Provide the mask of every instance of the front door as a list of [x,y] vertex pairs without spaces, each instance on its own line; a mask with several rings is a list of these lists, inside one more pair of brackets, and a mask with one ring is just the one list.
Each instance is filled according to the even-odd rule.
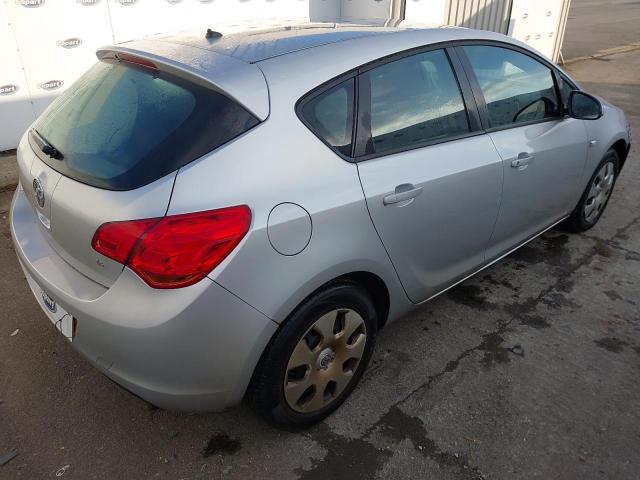
[[484,45],[460,46],[466,58],[485,103],[489,134],[504,164],[504,183],[501,210],[487,255],[488,260],[498,257],[570,213],[579,197],[580,182],[587,157],[587,134],[582,121],[563,116],[563,111],[551,69],[532,57],[508,48]]

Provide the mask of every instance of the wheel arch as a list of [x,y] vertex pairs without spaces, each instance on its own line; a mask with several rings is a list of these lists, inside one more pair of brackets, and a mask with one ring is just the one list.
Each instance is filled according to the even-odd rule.
[[356,271],[341,276],[333,280],[332,282],[343,280],[351,280],[361,285],[369,294],[376,310],[379,331],[387,323],[390,307],[390,294],[386,284],[382,278],[373,273],[365,271]]
[[620,164],[618,165],[618,169],[620,172],[625,163],[628,155],[629,150],[629,146],[625,139],[620,138],[611,144],[607,151],[613,149],[617,153],[619,160]]
[[387,322],[389,315],[391,304],[391,298],[389,288],[383,279],[377,274],[370,271],[362,270],[358,270],[338,275],[324,282],[299,301],[280,324],[280,327],[285,324],[297,308],[319,292],[336,283],[342,281],[350,281],[359,284],[370,296],[375,308],[378,319],[378,329],[381,329]]
[[250,380],[245,391],[245,393],[251,401],[256,380],[261,373],[264,363],[265,356],[270,349],[278,333],[289,320],[298,308],[319,292],[338,282],[345,281],[355,282],[364,288],[370,294],[378,319],[377,325],[379,330],[385,325],[389,316],[391,305],[391,297],[389,289],[383,279],[378,275],[369,271],[361,270],[356,270],[335,277],[327,281],[307,295],[300,301],[296,305],[279,325],[278,328],[265,347],[258,361],[255,366]]

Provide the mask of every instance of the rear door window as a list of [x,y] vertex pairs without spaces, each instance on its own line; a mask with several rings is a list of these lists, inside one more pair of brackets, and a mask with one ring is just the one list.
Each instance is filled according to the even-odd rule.
[[335,151],[345,156],[351,156],[354,115],[354,79],[349,79],[304,101],[301,105],[300,112],[303,120],[312,131],[316,135],[326,144]]
[[551,69],[529,56],[506,48],[479,45],[463,47],[485,99],[492,127],[503,127],[515,124],[542,120],[558,116],[561,110]]
[[446,54],[443,50],[436,50],[403,58],[372,69],[364,74],[369,84],[370,93],[371,139],[367,144],[366,154],[378,154],[414,148],[430,143],[441,141],[463,135],[471,131],[461,92]]
[[257,124],[258,119],[236,102],[222,93],[168,73],[114,61],[101,61],[96,64],[68,90],[54,101],[34,126],[38,136],[59,151],[61,159],[53,159],[37,151],[43,160],[60,173],[87,184],[113,190],[128,190],[145,185],[173,171],[229,141]]

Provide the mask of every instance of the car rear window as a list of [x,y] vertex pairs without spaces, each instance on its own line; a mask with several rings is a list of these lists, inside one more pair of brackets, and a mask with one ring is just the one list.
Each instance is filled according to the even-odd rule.
[[44,161],[60,173],[87,184],[111,190],[129,190],[143,186],[183,166],[245,132],[259,123],[258,119],[236,102],[222,93],[168,73],[111,60],[98,62],[69,89],[54,101],[36,123],[34,128],[39,137],[57,150],[60,159],[51,158],[37,151]]
[[354,116],[354,79],[349,79],[317,95],[313,95],[302,102],[300,111],[301,117],[308,127],[326,144],[335,151],[345,156],[351,156],[352,139]]

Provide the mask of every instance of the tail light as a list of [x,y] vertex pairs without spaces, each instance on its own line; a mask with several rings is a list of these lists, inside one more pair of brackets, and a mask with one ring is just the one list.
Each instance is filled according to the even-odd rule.
[[242,205],[215,210],[149,219],[105,223],[98,228],[92,240],[92,248],[103,255],[127,266],[135,272],[149,285],[154,288],[179,288],[191,285],[203,279],[232,252],[246,234],[251,222],[251,212],[248,206]]
[[158,70],[157,66],[151,61],[147,59],[126,53],[122,52],[116,53],[116,58],[119,60],[146,68],[154,70]]

